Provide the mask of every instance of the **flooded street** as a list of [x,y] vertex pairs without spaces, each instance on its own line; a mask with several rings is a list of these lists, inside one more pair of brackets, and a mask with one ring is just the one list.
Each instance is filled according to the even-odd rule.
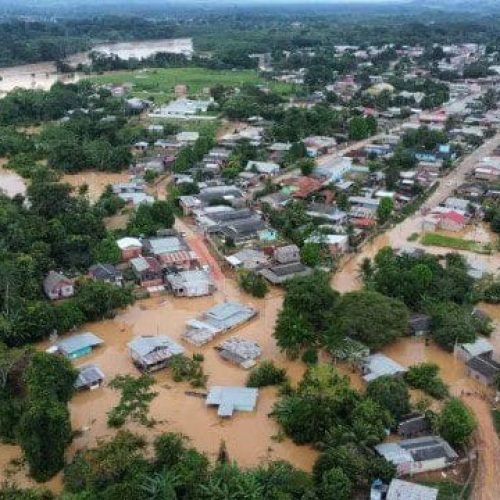
[[[16,88],[48,90],[55,82],[73,83],[79,80],[82,75],[76,74],[58,74],[54,62],[50,61],[33,64],[0,68],[0,96]],[[192,55],[193,51],[192,38],[181,38],[177,39],[151,40],[123,43],[99,44],[92,49],[107,54],[115,54],[124,59],[135,57],[144,58],[158,52]],[[66,61],[72,65],[89,63],[89,51],[71,55]]]

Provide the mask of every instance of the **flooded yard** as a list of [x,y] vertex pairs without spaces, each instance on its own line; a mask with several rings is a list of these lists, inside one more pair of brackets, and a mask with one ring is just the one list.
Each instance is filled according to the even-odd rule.
[[61,182],[66,182],[72,186],[77,190],[80,186],[87,185],[88,187],[88,196],[91,202],[95,203],[99,198],[109,184],[128,182],[130,179],[130,175],[127,171],[116,173],[87,171],[77,174],[67,174],[62,177]]

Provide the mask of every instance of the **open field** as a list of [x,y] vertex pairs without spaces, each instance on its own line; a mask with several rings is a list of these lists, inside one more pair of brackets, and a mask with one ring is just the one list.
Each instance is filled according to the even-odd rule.
[[274,91],[281,94],[289,94],[294,86],[285,83],[268,81],[260,77],[255,70],[240,70],[236,71],[228,70],[222,71],[191,67],[189,68],[160,68],[144,69],[131,71],[113,72],[97,76],[90,77],[92,81],[104,84],[121,84],[130,83],[134,84],[132,95],[139,97],[152,97],[158,103],[166,102],[174,97],[174,86],[180,84],[188,85],[188,95],[201,95],[204,89],[215,85],[236,86],[241,86],[245,84],[264,84]]
[[461,250],[475,252],[482,252],[482,246],[475,241],[462,239],[462,238],[447,236],[435,233],[425,233],[421,239],[421,243],[426,246],[436,246],[450,248],[456,250]]

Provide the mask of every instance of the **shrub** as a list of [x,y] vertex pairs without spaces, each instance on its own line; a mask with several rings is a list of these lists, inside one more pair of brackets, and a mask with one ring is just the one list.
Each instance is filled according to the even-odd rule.
[[264,361],[250,372],[246,383],[247,387],[254,387],[258,388],[273,385],[278,385],[284,383],[287,379],[286,370],[281,368],[276,367],[272,361]]
[[253,296],[259,298],[264,298],[269,290],[268,286],[265,280],[262,276],[250,271],[243,270],[239,272],[238,278],[238,282],[241,289]]
[[405,376],[405,380],[411,387],[422,390],[430,396],[440,400],[446,398],[449,394],[448,388],[438,375],[439,367],[433,363],[423,363],[411,366]]
[[202,354],[194,354],[192,359],[182,355],[173,356],[170,362],[170,366],[172,373],[173,380],[176,382],[189,381],[192,387],[205,387],[207,378],[203,371],[202,362],[204,358]]
[[302,357],[302,361],[306,364],[310,365],[317,364],[318,360],[318,354],[316,350],[314,349],[308,349],[303,353]]

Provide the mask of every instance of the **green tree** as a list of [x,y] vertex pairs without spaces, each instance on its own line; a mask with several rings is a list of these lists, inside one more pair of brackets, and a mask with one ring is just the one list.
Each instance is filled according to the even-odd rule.
[[390,376],[382,376],[370,382],[367,387],[367,396],[375,401],[388,411],[396,421],[410,412],[410,400],[408,387],[402,379]]
[[405,379],[408,384],[415,389],[419,389],[425,392],[430,396],[440,400],[446,398],[449,393],[447,386],[441,379],[438,374],[439,372],[439,366],[433,363],[421,363],[410,367],[405,375]]
[[26,409],[23,414],[19,423],[18,434],[18,439],[29,466],[30,474],[36,481],[46,481],[60,470],[64,465],[64,451],[71,438],[71,429],[68,409],[65,404],[55,399],[48,393],[45,397],[41,394],[30,400]]
[[389,219],[391,215],[394,208],[394,204],[392,199],[388,197],[383,197],[380,201],[379,205],[377,208],[377,217],[379,224],[385,224]]
[[407,307],[401,302],[373,291],[359,291],[346,294],[342,297],[336,310],[335,330],[343,337],[350,337],[363,343],[371,349],[379,349],[399,337],[405,334],[409,317]]
[[261,275],[251,271],[245,270],[241,270],[238,274],[238,283],[241,289],[255,297],[260,298],[264,298],[269,290],[268,286],[265,280]]
[[445,403],[438,419],[438,427],[440,435],[453,446],[461,447],[465,446],[476,427],[476,422],[472,413],[458,398],[452,398]]
[[307,158],[309,159],[304,159],[299,161],[297,165],[300,169],[301,172],[303,176],[307,176],[311,175],[316,165],[313,159]]
[[351,498],[353,486],[351,481],[341,468],[335,467],[324,473],[318,488],[318,498],[322,500],[327,500],[335,498],[337,500],[348,500]]
[[473,342],[476,338],[476,325],[469,309],[465,308],[453,303],[443,303],[437,305],[432,308],[432,338],[442,347],[451,352],[457,343],[462,343]]
[[300,251],[301,257],[302,262],[306,265],[312,267],[316,267],[320,265],[322,261],[322,249],[320,244],[311,242],[309,243],[305,243],[302,247]]
[[158,230],[171,228],[174,224],[175,220],[174,212],[173,208],[169,202],[162,200],[156,200],[152,205],[141,204],[132,217],[127,227],[127,231],[131,234],[136,235],[140,235],[151,236],[155,235]]
[[93,258],[95,262],[101,263],[112,264],[118,264],[121,260],[121,252],[115,240],[111,237],[107,237],[97,243],[93,250]]

